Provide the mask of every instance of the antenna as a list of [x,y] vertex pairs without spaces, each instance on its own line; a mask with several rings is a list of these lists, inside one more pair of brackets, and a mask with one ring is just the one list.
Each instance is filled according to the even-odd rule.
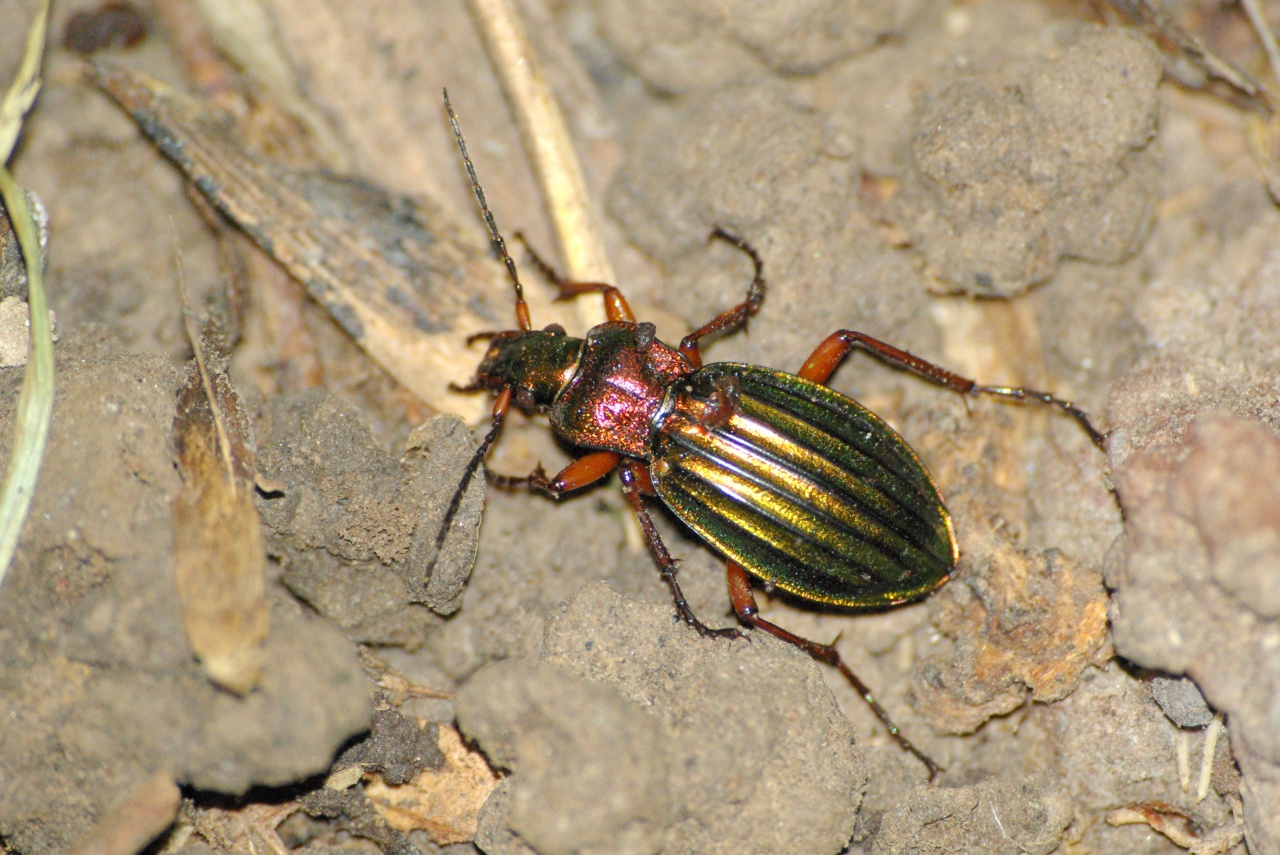
[[532,327],[527,306],[515,264],[507,249],[494,217],[487,203],[485,194],[479,182],[455,113],[453,109],[446,88],[443,92],[444,103],[452,130],[456,140],[472,187],[490,234],[493,250],[504,263],[514,287],[517,323],[522,331],[530,331]]

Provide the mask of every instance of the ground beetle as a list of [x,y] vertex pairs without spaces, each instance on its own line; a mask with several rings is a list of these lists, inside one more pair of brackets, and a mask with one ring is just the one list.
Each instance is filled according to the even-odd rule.
[[705,636],[737,636],[738,629],[710,630],[693,615],[676,580],[676,567],[645,508],[644,496],[657,496],[681,521],[726,556],[728,589],[738,618],[839,669],[900,744],[923,762],[933,778],[940,767],[908,741],[834,647],[805,639],[760,618],[749,577],[808,601],[846,607],[885,607],[918,599],[947,581],[959,557],[951,520],[934,483],[910,446],[874,413],[823,384],[854,347],[962,394],[1038,401],[1058,407],[1077,420],[1100,448],[1106,439],[1076,406],[1051,394],[1022,388],[980,385],[862,333],[844,329],[827,336],[795,375],[745,363],[702,364],[699,342],[706,335],[743,328],[760,307],[765,291],[762,259],[745,241],[719,228],[712,235],[735,245],[751,259],[755,272],[745,300],[686,336],[675,349],[657,339],[654,324],[636,321],[621,291],[609,284],[566,282],[534,255],[534,262],[565,298],[589,292],[602,293],[608,320],[579,340],[556,324],[534,331],[515,266],[486,201],[446,91],[445,108],[496,254],[506,267],[514,288],[518,330],[476,335],[490,344],[473,382],[461,391],[496,391],[491,427],[472,460],[444,519],[442,542],[466,489],[497,436],[511,403],[525,411],[546,413],[557,436],[585,452],[551,479],[540,469],[526,477],[489,476],[498,487],[524,486],[557,497],[597,482],[615,471],[682,619]]

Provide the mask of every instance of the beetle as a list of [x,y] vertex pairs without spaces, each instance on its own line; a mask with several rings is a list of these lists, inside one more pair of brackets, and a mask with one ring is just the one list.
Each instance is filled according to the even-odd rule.
[[472,383],[457,390],[495,392],[491,426],[470,462],[443,522],[436,553],[471,481],[497,437],[510,406],[547,414],[555,435],[584,452],[551,479],[540,469],[525,477],[488,475],[499,488],[526,487],[557,498],[596,483],[616,471],[650,552],[671,592],[678,617],[704,636],[739,636],[738,629],[710,629],[693,614],[677,581],[677,568],[646,509],[645,498],[655,498],[727,559],[727,585],[734,610],[742,623],[773,635],[837,669],[861,695],[898,743],[924,763],[932,780],[941,768],[907,739],[833,646],[805,639],[760,617],[750,578],[808,601],[840,607],[883,608],[919,599],[948,581],[957,563],[958,548],[950,516],[932,478],[910,446],[876,414],[824,384],[851,350],[858,349],[965,396],[986,395],[1017,401],[1035,400],[1058,408],[1079,422],[1094,443],[1105,450],[1106,438],[1076,405],[1049,393],[1018,387],[982,385],[858,331],[838,330],[821,342],[796,374],[744,363],[702,363],[700,340],[709,335],[743,328],[764,302],[763,259],[745,240],[717,227],[711,237],[732,243],[750,259],[755,271],[744,300],[685,336],[676,348],[658,340],[653,323],[638,322],[621,292],[613,284],[566,282],[530,250],[534,263],[565,299],[590,292],[603,295],[607,320],[577,339],[557,324],[534,330],[515,265],[486,200],[446,90],[444,99],[449,121],[496,255],[505,266],[514,290],[517,329],[476,335],[489,346]]

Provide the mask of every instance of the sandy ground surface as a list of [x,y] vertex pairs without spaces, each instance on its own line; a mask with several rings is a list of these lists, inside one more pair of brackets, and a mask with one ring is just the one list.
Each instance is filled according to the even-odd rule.
[[[932,785],[840,676],[772,639],[709,640],[680,624],[614,482],[562,502],[489,489],[475,547],[481,485],[462,502],[457,540],[427,574],[439,527],[475,443],[452,408],[481,430],[487,403],[445,396],[470,378],[480,352],[465,335],[511,325],[511,305],[443,120],[438,91],[448,85],[499,224],[551,255],[553,242],[521,142],[469,12],[458,2],[144,3],[148,35],[99,55],[199,98],[201,134],[252,158],[246,186],[288,206],[262,221],[241,195],[219,201],[291,270],[346,252],[342,286],[368,289],[418,337],[406,342],[343,310],[328,279],[297,282],[216,214],[201,214],[183,177],[196,147],[120,108],[62,42],[71,17],[95,4],[69,0],[56,5],[43,96],[29,119],[14,170],[48,210],[50,299],[58,318],[58,392],[48,458],[16,558],[0,596],[0,844],[13,853],[61,853],[144,796],[158,772],[185,800],[151,852],[822,853],[1146,853],[1280,851],[1280,220],[1256,158],[1266,121],[1225,97],[1172,82],[1169,58],[1140,33],[1055,4],[906,2],[688,4],[666,0],[581,0],[528,6],[530,26],[571,125],[625,295],[669,342],[742,298],[751,270],[745,257],[706,236],[718,225],[746,237],[764,258],[769,294],[748,332],[715,340],[707,356],[793,370],[835,328],[860,329],[982,381],[1051,389],[1076,402],[1111,434],[1105,454],[1061,413],[958,396],[856,355],[831,381],[894,424],[930,468],[953,516],[962,557],[951,582],[923,601],[873,615],[759,595],[768,618],[838,648],[911,739],[946,769]],[[250,692],[216,687],[193,653],[173,505],[190,475],[175,468],[175,411],[191,355],[177,284],[175,246],[196,308],[229,302],[243,312],[228,370],[256,442],[256,472],[276,486],[254,493],[266,556],[265,635]],[[717,555],[661,512],[656,513],[695,612],[711,625],[733,625]],[[501,473],[557,468],[569,458],[539,420],[513,416],[490,462]],[[1186,4],[1175,11],[1228,58],[1257,71],[1260,54],[1239,10]],[[557,320],[581,334],[597,307],[561,305],[524,264],[536,327]],[[381,347],[423,362],[414,395],[366,356]],[[0,6],[0,64],[15,65],[26,9]],[[7,437],[22,371],[0,368],[0,426]],[[6,249],[4,294],[24,294]],[[317,219],[328,239],[290,242]],[[217,197],[231,173],[200,184]]]

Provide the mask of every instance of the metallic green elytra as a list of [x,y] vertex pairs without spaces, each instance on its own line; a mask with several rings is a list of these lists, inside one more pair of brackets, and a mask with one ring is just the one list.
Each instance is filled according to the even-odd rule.
[[[957,561],[957,548],[949,515],[930,476],[908,444],[881,419],[855,401],[827,387],[784,372],[748,364],[716,363],[697,370],[676,386],[653,431],[650,474],[659,498],[686,524],[726,556],[764,582],[808,600],[849,607],[882,607],[917,599],[946,582]],[[709,418],[705,411],[728,386],[734,390],[724,415]]]

